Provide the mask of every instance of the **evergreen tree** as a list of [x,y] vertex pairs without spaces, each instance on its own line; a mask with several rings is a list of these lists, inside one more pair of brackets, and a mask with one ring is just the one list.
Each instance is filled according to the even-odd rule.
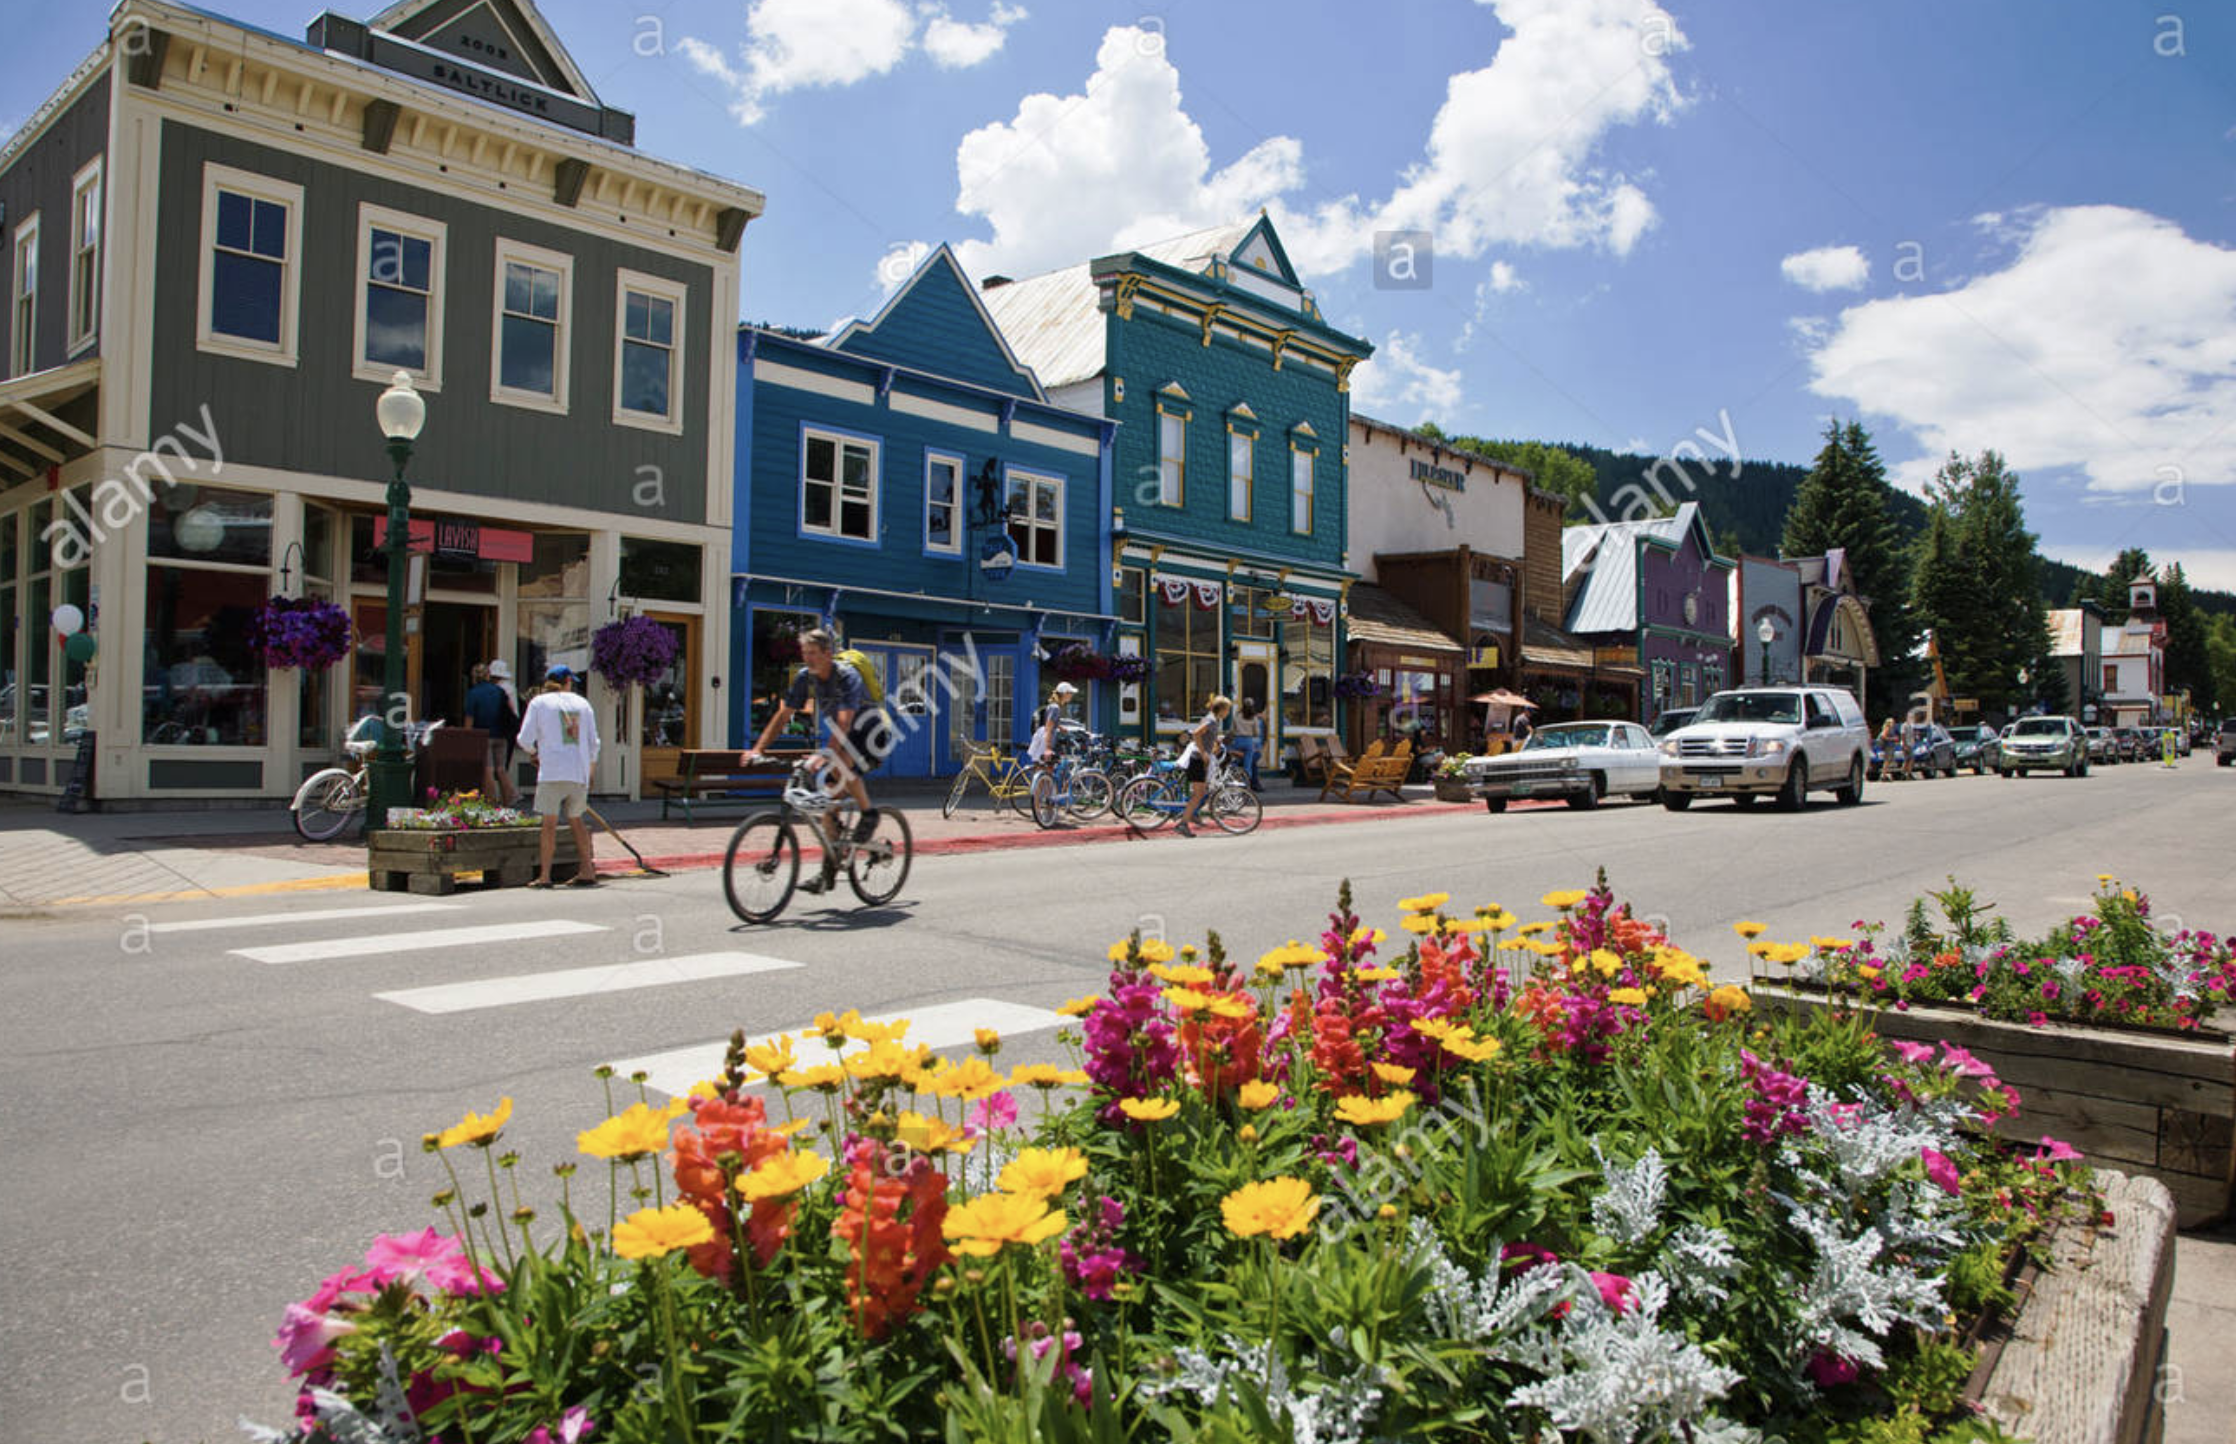
[[1874,714],[1888,714],[1905,703],[1921,668],[1912,656],[1920,635],[1910,615],[1909,551],[1893,518],[1894,494],[1867,431],[1858,422],[1834,423],[1828,424],[1824,444],[1787,514],[1780,551],[1786,558],[1815,555],[1843,547],[1859,594],[1866,600],[1880,655],[1880,666],[1868,677],[1867,705]]
[[2159,575],[2158,610],[2166,622],[2165,685],[2169,696],[2188,690],[2195,705],[2203,705],[2203,700],[2212,689],[2212,667],[2205,621],[2198,611],[2182,565],[2169,564]]
[[2224,614],[2211,617],[2206,644],[2209,663],[2209,679],[2207,692],[2196,699],[2201,710],[2207,717],[2223,717],[2236,714],[2236,617]]
[[1933,629],[1952,693],[1976,699],[1986,712],[2014,712],[2041,698],[2038,688],[2020,682],[2021,673],[2046,683],[2049,671],[2049,641],[2033,535],[2025,530],[2018,480],[1995,451],[1983,451],[1976,459],[1951,455],[1928,488],[1931,516],[1918,548],[1913,587],[1913,606],[1921,626]]
[[2094,596],[2104,614],[2105,624],[2111,626],[2123,625],[2129,616],[2129,586],[2136,577],[2155,573],[2148,552],[2140,548],[2125,548],[2117,555],[2106,571],[2096,578]]

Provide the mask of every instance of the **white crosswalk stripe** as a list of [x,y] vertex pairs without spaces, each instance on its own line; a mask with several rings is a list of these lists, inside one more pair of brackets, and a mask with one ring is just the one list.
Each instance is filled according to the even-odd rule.
[[654,957],[608,965],[524,974],[376,993],[375,998],[428,1014],[444,1014],[550,1000],[611,994],[632,990],[800,968],[803,964],[778,958],[740,952],[717,952],[671,957]]
[[360,957],[399,952],[503,943],[608,931],[603,925],[557,919],[340,938],[229,950],[231,954],[265,964],[286,964]]
[[[977,1029],[992,1028],[1006,1037],[1055,1028],[1066,1020],[1054,1011],[995,999],[976,998],[865,1018],[870,1023],[890,1023],[906,1018],[912,1023],[904,1041],[940,1049],[971,1042]],[[729,1044],[726,1039],[613,1062],[615,1077],[626,1079],[641,1071],[647,1075],[647,1087],[671,1096],[680,1096],[697,1082],[720,1074]],[[803,1051],[803,1061],[825,1061],[830,1051],[819,1046],[811,1056]],[[808,1025],[804,1023],[788,1031],[794,1037]],[[841,1056],[861,1046],[851,1042]]]
[[222,930],[227,928],[269,926],[463,910],[464,904],[436,902],[389,903],[388,905],[246,915],[149,923],[144,930],[150,933],[178,933]]

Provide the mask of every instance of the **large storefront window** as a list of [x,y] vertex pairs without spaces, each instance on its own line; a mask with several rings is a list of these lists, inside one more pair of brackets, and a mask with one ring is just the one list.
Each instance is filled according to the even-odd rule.
[[1334,627],[1317,624],[1310,619],[1292,617],[1282,622],[1282,716],[1286,726],[1330,727],[1334,725],[1333,697]]
[[1189,594],[1176,604],[1159,594],[1156,604],[1156,695],[1159,722],[1181,722],[1201,717],[1211,697],[1218,694],[1221,665],[1221,632],[1219,612],[1198,606],[1191,586]]
[[534,539],[532,560],[519,566],[517,581],[517,625],[514,664],[517,685],[532,692],[552,666],[564,665],[580,673],[588,669],[591,626],[589,599],[589,537],[587,533],[537,532]]
[[[752,614],[750,644],[752,693],[748,719],[752,735],[757,737],[782,700],[793,675],[801,665],[800,634],[820,626],[820,617],[814,612],[758,608]],[[804,735],[810,730],[805,718],[796,718],[792,726],[793,734]],[[967,706],[957,710],[963,726],[967,729],[970,718]],[[966,729],[961,740],[968,740]]]
[[267,673],[248,643],[249,624],[267,598],[268,579],[260,574],[151,564],[147,572],[146,659],[143,680],[143,741],[152,745],[264,746]]
[[1269,641],[1276,640],[1277,629],[1289,610],[1289,604],[1282,594],[1263,589],[1239,587],[1230,590],[1230,611],[1233,637]]

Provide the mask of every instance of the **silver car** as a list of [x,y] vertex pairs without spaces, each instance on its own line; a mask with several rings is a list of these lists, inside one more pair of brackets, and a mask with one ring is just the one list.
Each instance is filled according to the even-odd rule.
[[2088,737],[2079,723],[2067,716],[2028,716],[2015,721],[2001,740],[1998,770],[2002,776],[2022,775],[2033,770],[2059,770],[2069,777],[2086,777],[2089,766]]
[[1811,685],[1796,687],[1748,687],[1716,693],[1705,702],[1692,722],[1661,741],[1661,784],[1665,808],[1684,811],[1696,797],[1730,796],[1742,808],[1765,796],[1775,796],[1785,810],[1799,811],[1810,789],[1831,789],[1842,806],[1861,802],[1871,738],[1860,706],[1846,689]]

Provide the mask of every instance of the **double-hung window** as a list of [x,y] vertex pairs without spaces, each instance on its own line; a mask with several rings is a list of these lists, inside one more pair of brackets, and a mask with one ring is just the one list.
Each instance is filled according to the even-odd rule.
[[40,218],[36,213],[16,229],[13,243],[10,319],[10,375],[24,375],[35,369]]
[[386,384],[398,368],[410,373],[419,390],[440,390],[446,229],[442,223],[362,204],[359,213],[355,373],[360,379]]
[[1240,429],[1229,432],[1229,513],[1232,520],[1247,522],[1251,519],[1255,444],[1255,436]]
[[571,328],[572,257],[500,239],[496,247],[497,291],[494,324],[495,361],[491,397],[492,401],[557,412],[567,411]]
[[204,166],[203,223],[197,344],[202,350],[289,366],[296,364],[303,199],[302,187],[226,167]]
[[100,300],[100,251],[103,216],[102,161],[96,157],[73,178],[71,247],[68,299],[67,349],[72,355],[93,342],[98,325]]
[[800,528],[804,534],[871,543],[877,540],[879,445],[874,439],[824,430],[804,429]]
[[962,459],[958,456],[934,452],[927,452],[924,552],[939,555],[958,555],[961,549],[960,501],[962,482]]
[[682,398],[683,318],[687,289],[682,284],[624,270],[617,274],[617,331],[616,388],[613,417],[616,423],[679,434],[683,427]]
[[1184,505],[1185,485],[1185,463],[1187,416],[1184,412],[1169,410],[1160,405],[1158,414],[1159,474],[1158,502],[1162,505],[1177,507]]
[[1017,547],[1017,562],[1022,565],[1060,569],[1064,566],[1063,545],[1063,478],[1013,470],[1007,474],[1008,534]]
[[1295,534],[1308,535],[1314,530],[1314,451],[1295,447],[1291,453],[1291,529]]

